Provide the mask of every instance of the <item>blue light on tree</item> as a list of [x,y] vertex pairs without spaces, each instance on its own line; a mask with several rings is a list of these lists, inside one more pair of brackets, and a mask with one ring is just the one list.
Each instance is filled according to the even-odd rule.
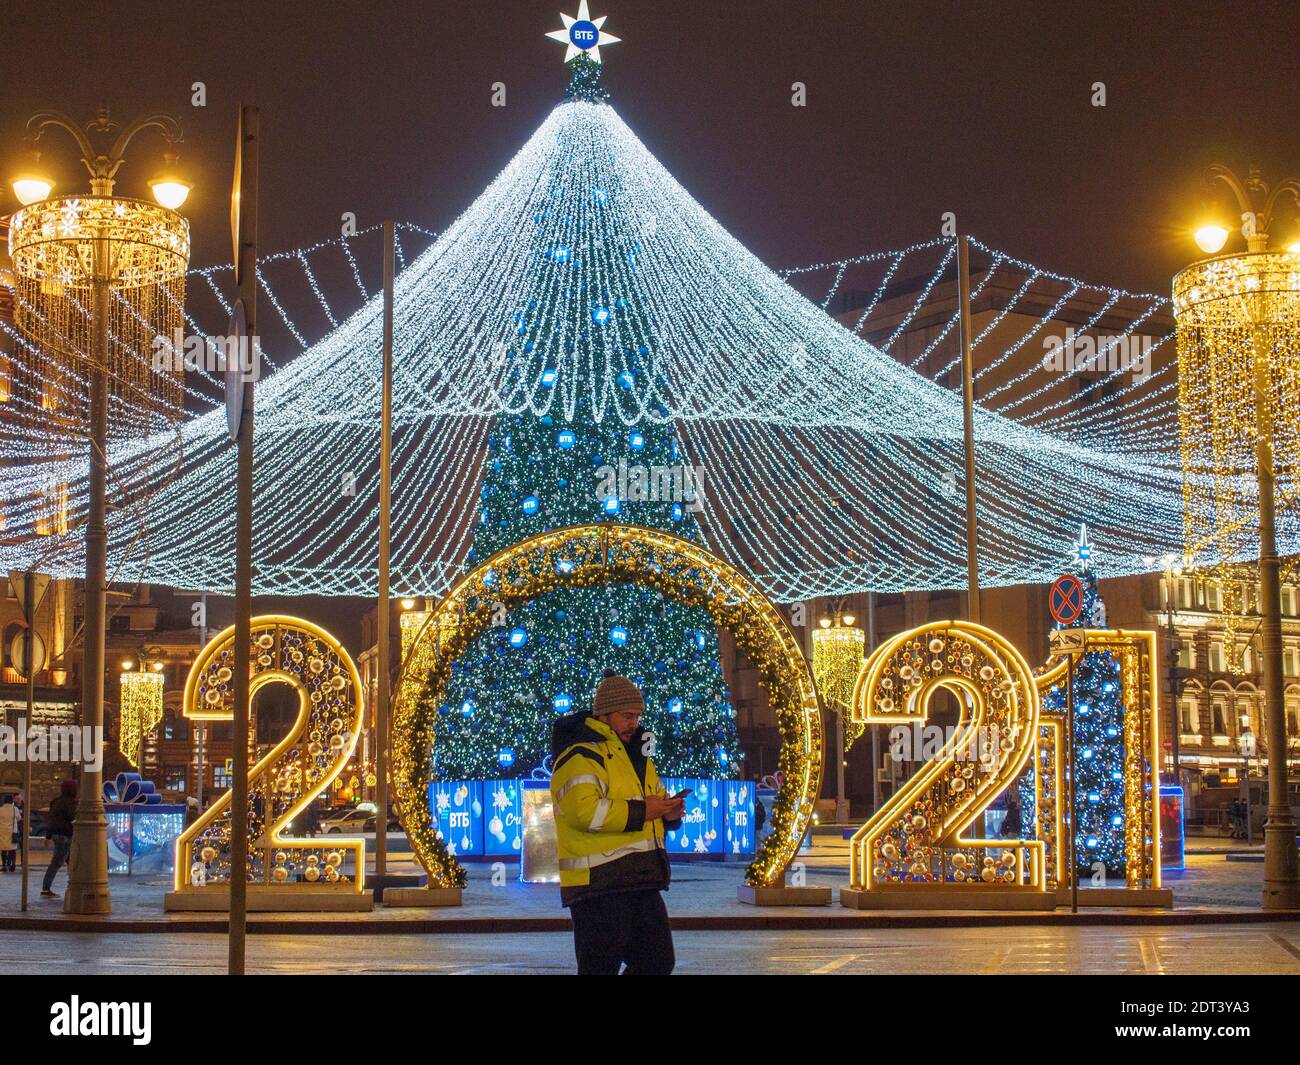
[[528,635],[526,629],[520,627],[512,630],[509,635],[509,643],[512,648],[522,648],[528,643]]
[[621,647],[626,645],[629,638],[627,627],[618,625],[611,628],[609,635],[610,643],[616,646]]
[[573,698],[570,694],[561,692],[553,698],[552,703],[554,710],[559,713],[564,714],[568,713],[572,710],[574,702]]
[[679,697],[673,697],[668,702],[668,713],[675,715],[681,715],[683,708],[683,700]]
[[576,442],[576,435],[570,430],[566,429],[557,434],[556,440],[557,446],[563,450],[571,450],[574,446]]
[[515,759],[515,754],[512,748],[503,748],[498,751],[497,760],[502,767],[508,768],[514,765]]
[[538,497],[534,495],[529,495],[522,500],[521,507],[522,512],[527,515],[535,515],[540,508],[540,501]]

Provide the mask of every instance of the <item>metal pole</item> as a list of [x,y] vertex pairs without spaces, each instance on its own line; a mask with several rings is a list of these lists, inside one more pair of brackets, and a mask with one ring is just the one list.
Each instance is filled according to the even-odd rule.
[[1070,654],[1067,673],[1066,708],[1067,760],[1068,771],[1067,808],[1069,824],[1068,848],[1069,875],[1071,887],[1071,905],[1072,913],[1078,913],[1078,877],[1076,847],[1076,792],[1074,742],[1074,711],[1073,676],[1078,659],[1076,655]]
[[1245,763],[1245,778],[1244,783],[1246,814],[1247,840],[1248,845],[1253,845],[1253,837],[1252,814],[1250,780],[1250,761],[1249,748],[1244,746],[1243,754]]
[[[24,653],[24,669],[26,677],[26,723],[28,732],[34,724],[34,698],[35,676],[34,662],[35,648],[35,572],[29,569],[24,576],[25,588],[24,602],[29,630]],[[28,909],[29,892],[30,820],[32,812],[32,787],[31,758],[23,757],[23,812],[21,830],[21,854],[22,870],[20,910],[24,912]]]
[[[231,834],[231,864],[228,971],[232,975],[244,975],[245,965],[248,849],[250,668],[253,510],[254,381],[248,372],[242,381],[241,412],[238,437],[235,626],[235,662],[233,684],[233,724]],[[240,119],[242,159],[238,247],[240,299],[243,303],[250,349],[257,336],[256,294],[258,134],[258,108],[243,106]]]
[[843,709],[835,711],[836,731],[835,729],[837,761],[836,823],[840,824],[847,823],[848,818],[845,797],[845,765]]
[[1168,638],[1169,645],[1167,651],[1168,673],[1168,685],[1173,726],[1171,733],[1171,749],[1173,765],[1173,783],[1181,786],[1180,761],[1180,735],[1181,727],[1179,707],[1179,696],[1175,694],[1177,661],[1175,638],[1173,586],[1173,566],[1166,566],[1166,595]]
[[[96,266],[93,293],[94,320],[92,365],[89,369],[89,460],[84,629],[84,648],[82,678],[82,721],[94,743],[102,743],[104,716],[106,584],[106,452],[108,413],[109,288],[106,240],[95,241]],[[111,903],[107,874],[107,823],[102,797],[102,751],[90,764],[83,758],[68,870],[68,883],[63,910],[71,914],[110,913]]]
[[1268,745],[1269,804],[1264,828],[1265,858],[1263,905],[1266,909],[1300,908],[1300,856],[1296,843],[1296,826],[1289,804],[1287,772],[1281,624],[1280,562],[1277,553],[1275,517],[1275,475],[1272,433],[1271,383],[1264,351],[1270,345],[1260,330],[1255,339],[1255,394],[1260,522],[1259,530],[1260,548],[1259,565],[1261,592],[1261,643],[1265,697],[1265,735]]
[[[873,724],[868,726],[871,730],[873,767],[872,778],[872,815],[880,808],[881,801],[880,776],[880,747],[879,726]],[[874,592],[869,591],[867,595],[866,610],[866,650],[868,657],[874,651],[876,643],[876,630]]]
[[393,221],[384,221],[383,226],[383,353],[382,376],[379,519],[379,582],[377,612],[377,648],[376,655],[377,695],[374,719],[376,738],[376,877],[386,876],[386,846],[388,790],[388,724],[390,693],[390,523],[393,309],[395,229]]
[[981,609],[977,549],[977,476],[974,447],[974,393],[971,342],[971,324],[969,254],[968,238],[960,235],[957,239],[959,324],[961,351],[963,390],[964,462],[966,525],[966,545],[968,580],[968,617],[977,624],[981,619]]
[[[195,722],[197,745],[197,790],[196,795],[199,812],[203,812],[204,802],[205,775],[204,770],[204,723],[200,721]],[[199,654],[206,647],[207,641],[206,607],[207,593],[203,592],[200,596],[201,611],[200,639]]]

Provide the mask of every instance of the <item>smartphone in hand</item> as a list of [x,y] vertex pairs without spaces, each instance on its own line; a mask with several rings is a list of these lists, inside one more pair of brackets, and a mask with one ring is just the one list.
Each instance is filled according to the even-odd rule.
[[686,788],[681,791],[668,797],[673,800],[683,799],[692,794],[692,788]]

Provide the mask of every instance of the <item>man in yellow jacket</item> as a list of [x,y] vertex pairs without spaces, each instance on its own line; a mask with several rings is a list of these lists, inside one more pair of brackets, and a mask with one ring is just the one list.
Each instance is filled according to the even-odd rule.
[[639,726],[645,703],[639,689],[627,678],[608,674],[596,688],[592,712],[570,715],[556,723],[552,733],[553,774],[550,783],[555,813],[562,901],[572,914],[579,975],[617,974],[625,962],[627,974],[669,974],[676,962],[667,912],[660,892],[669,888],[670,872],[663,834],[680,826],[685,799],[668,797],[650,758],[652,737]]

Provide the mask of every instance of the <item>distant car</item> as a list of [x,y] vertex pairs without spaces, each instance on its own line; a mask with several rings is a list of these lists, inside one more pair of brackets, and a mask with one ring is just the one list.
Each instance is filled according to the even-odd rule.
[[[387,832],[399,832],[403,830],[400,822],[394,813],[390,811],[387,823]],[[365,822],[363,830],[367,832],[372,832],[376,830],[377,816],[372,814]]]
[[337,834],[364,831],[368,820],[373,821],[375,812],[373,804],[366,804],[372,807],[368,810],[359,808],[350,808],[330,814],[322,818],[320,824],[321,832],[327,834]]

